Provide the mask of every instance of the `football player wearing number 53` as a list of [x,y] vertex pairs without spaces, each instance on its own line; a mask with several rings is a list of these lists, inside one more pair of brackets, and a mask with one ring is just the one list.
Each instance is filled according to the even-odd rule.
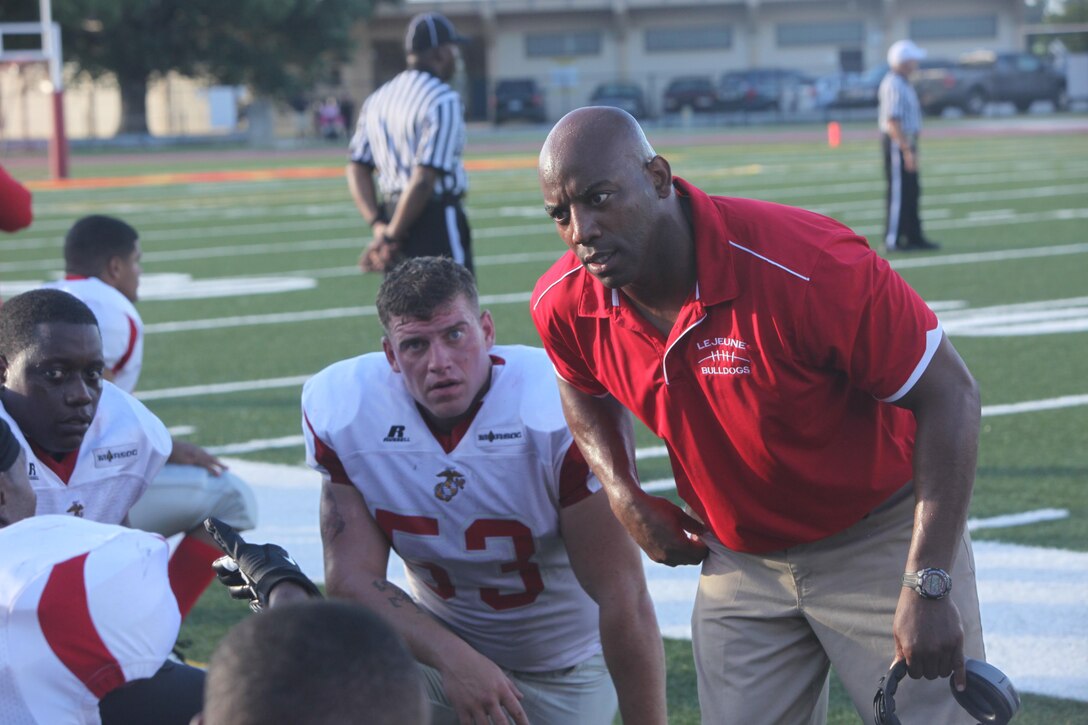
[[[313,377],[304,387],[302,404],[308,463],[323,474],[321,524],[328,594],[367,604],[400,632],[423,667],[435,723],[466,723],[609,724],[618,706],[625,723],[665,723],[664,652],[637,547],[614,517],[598,480],[591,474],[564,421],[552,366],[542,350],[520,346],[495,346],[495,325],[488,311],[481,312],[472,273],[447,258],[423,257],[404,261],[385,278],[376,299],[385,350],[336,363]],[[386,580],[386,570],[391,547],[405,561],[410,594]]]

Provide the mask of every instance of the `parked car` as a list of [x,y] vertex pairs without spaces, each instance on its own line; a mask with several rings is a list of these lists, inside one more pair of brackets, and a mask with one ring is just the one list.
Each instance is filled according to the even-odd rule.
[[840,73],[823,77],[817,81],[820,99],[819,106],[827,108],[875,108],[878,104],[878,88],[888,69],[888,64],[882,63],[862,73]]
[[496,84],[493,100],[494,106],[494,122],[499,124],[512,119],[521,119],[536,122],[543,122],[546,118],[545,102],[544,95],[533,78],[513,78],[500,80]]
[[686,107],[695,112],[712,112],[718,110],[718,98],[717,91],[709,76],[681,76],[672,80],[665,90],[663,98],[663,112],[668,113],[675,113]]
[[640,119],[647,116],[647,109],[642,89],[639,85],[632,83],[616,82],[597,85],[590,98],[591,105],[616,107],[628,112],[634,117]]
[[765,110],[793,111],[800,110],[806,105],[811,108],[815,94],[814,81],[799,70],[771,68],[759,68],[728,72],[723,75],[718,90],[719,107],[724,110],[760,111]]
[[1029,53],[1014,52],[976,51],[961,56],[958,63],[920,70],[913,81],[924,111],[934,115],[942,113],[946,108],[956,107],[971,115],[981,114],[989,102],[1012,102],[1019,112],[1026,112],[1036,100],[1050,101],[1057,109],[1065,109],[1068,104],[1066,77],[1040,58]]

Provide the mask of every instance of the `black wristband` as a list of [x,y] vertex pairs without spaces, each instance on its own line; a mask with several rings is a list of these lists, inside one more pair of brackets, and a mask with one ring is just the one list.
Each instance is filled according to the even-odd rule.
[[16,437],[5,420],[0,417],[0,472],[5,472],[13,466],[16,461],[21,450],[21,447]]

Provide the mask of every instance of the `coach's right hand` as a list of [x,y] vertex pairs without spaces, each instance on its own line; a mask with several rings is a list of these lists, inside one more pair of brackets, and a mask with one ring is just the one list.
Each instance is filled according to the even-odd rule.
[[454,653],[438,667],[445,693],[461,725],[487,725],[491,723],[508,723],[508,718],[518,725],[528,725],[529,720],[519,702],[523,695],[512,680],[492,661],[466,644],[463,650]]
[[667,499],[647,494],[640,490],[634,494],[612,502],[613,511],[635,541],[652,561],[670,566],[700,564],[709,552],[708,546],[699,538],[706,530],[706,526]]

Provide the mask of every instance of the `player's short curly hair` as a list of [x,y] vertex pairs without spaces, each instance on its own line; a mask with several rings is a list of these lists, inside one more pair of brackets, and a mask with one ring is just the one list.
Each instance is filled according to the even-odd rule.
[[45,323],[64,323],[98,325],[97,320],[89,307],[73,295],[54,289],[38,289],[23,293],[5,301],[0,308],[0,354],[9,359],[35,344],[36,326]]
[[327,725],[363,721],[376,725],[418,725],[429,720],[422,676],[403,639],[382,619],[359,604],[343,601],[316,600],[273,607],[234,626],[221,640],[210,660],[206,682],[203,714],[206,725],[258,725],[275,722]]
[[65,237],[64,252],[66,271],[71,274],[90,276],[99,276],[113,257],[126,257],[132,253],[138,240],[138,233],[133,227],[120,219],[103,215],[92,215],[81,218],[70,228]]
[[437,308],[462,294],[474,307],[478,307],[478,293],[473,275],[468,269],[447,257],[415,257],[398,264],[385,278],[378,292],[376,304],[381,325],[387,330],[393,317],[406,317],[422,320],[431,320]]

